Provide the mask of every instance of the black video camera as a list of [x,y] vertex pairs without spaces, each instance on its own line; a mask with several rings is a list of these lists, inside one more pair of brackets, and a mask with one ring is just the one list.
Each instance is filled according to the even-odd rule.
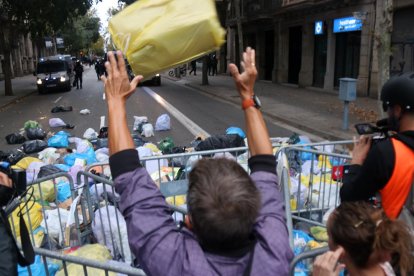
[[373,145],[374,144],[380,141],[388,138],[389,136],[390,127],[388,125],[388,120],[386,119],[382,119],[378,121],[377,121],[375,125],[368,123],[366,123],[356,124],[355,127],[359,135],[367,135],[372,136]]
[[8,205],[12,200],[25,193],[27,184],[26,177],[26,173],[24,170],[16,169],[11,169],[9,162],[0,162],[0,171],[8,176],[12,181],[12,187],[7,187],[3,185],[0,185],[0,206],[2,207]]

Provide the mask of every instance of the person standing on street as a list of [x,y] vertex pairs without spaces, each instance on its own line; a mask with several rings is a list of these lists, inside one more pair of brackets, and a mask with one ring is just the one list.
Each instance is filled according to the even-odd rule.
[[100,66],[101,68],[100,62],[98,59],[95,63],[94,69],[95,69],[97,75],[97,79],[99,82],[101,74],[100,71],[101,71]]
[[217,75],[217,68],[218,62],[216,56],[217,55],[213,55],[211,61],[212,71],[212,75],[214,75],[212,76]]
[[191,64],[192,68],[190,72],[189,73],[190,76],[193,71],[195,76],[196,76],[196,60],[194,60],[190,62],[192,63]]
[[81,90],[82,88],[82,80],[83,70],[84,72],[83,67],[80,62],[79,59],[76,63],[75,68],[75,81],[77,89],[79,89],[79,85]]

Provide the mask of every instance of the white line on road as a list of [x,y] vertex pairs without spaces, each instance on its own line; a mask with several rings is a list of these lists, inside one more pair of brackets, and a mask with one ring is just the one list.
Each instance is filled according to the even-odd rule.
[[105,116],[101,116],[100,121],[100,129],[105,126]]
[[62,99],[62,96],[60,97],[54,101],[55,104]]
[[186,116],[177,109],[163,98],[149,88],[147,87],[143,87],[144,91],[148,94],[156,101],[162,106],[173,116],[185,127],[195,136],[201,136],[208,137],[211,135],[208,133],[203,129]]
[[103,99],[105,102],[106,98],[105,93],[103,93]]

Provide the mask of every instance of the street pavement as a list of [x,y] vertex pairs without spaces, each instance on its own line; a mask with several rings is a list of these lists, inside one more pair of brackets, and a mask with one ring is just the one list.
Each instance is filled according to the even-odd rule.
[[[154,125],[157,117],[162,114],[174,112],[167,106],[162,104],[160,98],[179,111],[182,115],[171,116],[172,130],[164,132],[156,132],[154,137],[146,140],[156,142],[167,136],[173,137],[176,144],[184,146],[193,140],[198,129],[210,134],[224,133],[225,129],[230,126],[244,127],[243,117],[240,107],[240,102],[231,77],[226,75],[210,76],[208,86],[201,86],[201,74],[194,76],[189,76],[179,79],[162,76],[162,87],[140,87],[128,102],[128,123],[131,130],[133,125],[133,116],[147,116]],[[254,92],[261,98],[263,113],[272,137],[288,137],[294,132],[307,135],[314,141],[326,139],[333,140],[344,140],[349,139],[356,134],[352,127],[353,124],[363,121],[375,121],[378,116],[377,101],[369,98],[358,98],[355,104],[351,106],[350,127],[348,131],[342,130],[342,104],[336,95],[305,89],[279,85],[264,81],[258,81]],[[0,81],[0,138],[19,130],[27,120],[38,120],[46,131],[56,132],[61,129],[49,129],[48,120],[53,117],[61,118],[67,123],[75,125],[75,129],[69,131],[72,135],[81,137],[86,129],[91,127],[98,131],[101,125],[107,123],[107,111],[104,99],[102,82],[97,80],[93,68],[85,67],[83,90],[73,89],[69,92],[57,92],[40,95],[36,92],[35,78],[31,75],[13,79],[13,87],[15,96],[9,97],[4,96],[4,81]],[[56,105],[73,106],[73,112],[51,114],[50,110]],[[4,150],[15,148],[15,145],[7,145],[5,139],[0,139],[0,149]],[[79,111],[86,108],[92,112],[88,115],[81,115]]]

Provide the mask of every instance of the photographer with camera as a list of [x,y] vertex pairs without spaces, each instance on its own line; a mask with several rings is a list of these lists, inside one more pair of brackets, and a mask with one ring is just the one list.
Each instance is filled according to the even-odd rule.
[[352,155],[352,161],[350,166],[344,170],[344,174],[343,185],[340,192],[341,201],[351,201],[368,200],[374,197],[379,193],[382,206],[387,216],[392,219],[398,218],[405,204],[410,193],[413,181],[414,165],[414,72],[410,72],[391,78],[383,87],[381,93],[381,100],[383,104],[383,109],[388,113],[388,130],[394,132],[394,134],[383,140],[377,142],[373,144],[371,138],[366,136],[361,136],[355,145]]
[[10,169],[9,164],[2,162],[0,164],[0,261],[0,275],[17,275],[17,264],[23,266],[27,266],[33,263],[34,259],[34,253],[27,228],[23,219],[23,215],[20,213],[19,217],[20,229],[20,234],[24,256],[20,253],[15,240],[7,217],[20,203],[18,196],[22,196],[26,190],[26,175],[24,171]]

